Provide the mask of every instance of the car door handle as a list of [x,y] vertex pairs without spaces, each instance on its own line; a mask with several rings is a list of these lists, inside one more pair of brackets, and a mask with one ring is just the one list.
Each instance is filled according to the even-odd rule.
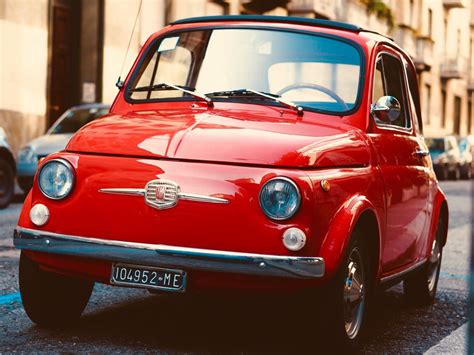
[[422,157],[427,156],[429,155],[429,151],[427,150],[417,150],[413,153],[415,156]]

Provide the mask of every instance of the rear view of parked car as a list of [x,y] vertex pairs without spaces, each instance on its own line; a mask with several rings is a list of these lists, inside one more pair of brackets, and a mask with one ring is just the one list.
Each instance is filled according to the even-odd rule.
[[447,137],[431,138],[426,138],[426,142],[429,148],[435,172],[439,180],[445,180],[449,179],[458,180],[461,176],[461,154],[457,140],[454,136],[445,136]]
[[53,153],[64,149],[72,135],[84,125],[109,112],[109,106],[102,104],[88,104],[73,107],[67,110],[50,128],[45,135],[39,137],[31,141],[19,151],[18,156],[17,169],[18,173],[17,180],[20,187],[25,193],[29,191],[32,186],[38,163],[41,159]]
[[13,198],[14,192],[15,162],[14,158],[7,140],[6,134],[3,128],[0,126],[0,208],[4,208],[8,206]]
[[461,178],[466,179],[471,179],[474,173],[474,163],[473,159],[474,153],[474,136],[469,136],[459,139],[459,148],[461,156]]

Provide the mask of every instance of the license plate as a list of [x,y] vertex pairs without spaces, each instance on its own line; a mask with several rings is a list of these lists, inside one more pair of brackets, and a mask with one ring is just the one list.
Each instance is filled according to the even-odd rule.
[[111,284],[136,287],[165,290],[179,292],[184,292],[186,284],[186,274],[183,270],[166,269],[142,266],[122,264],[112,264],[112,272],[110,280]]

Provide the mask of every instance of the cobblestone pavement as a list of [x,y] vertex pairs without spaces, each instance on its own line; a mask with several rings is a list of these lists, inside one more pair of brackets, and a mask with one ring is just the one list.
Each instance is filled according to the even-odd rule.
[[[298,299],[266,297],[238,297],[228,296],[188,297],[180,295],[152,295],[142,290],[118,288],[96,284],[92,298],[80,322],[71,329],[47,330],[34,326],[25,315],[20,302],[17,282],[18,252],[12,248],[11,235],[21,209],[21,202],[17,202],[5,210],[0,210],[0,352],[20,351],[71,352],[85,351],[104,352],[158,351],[165,352],[292,352],[305,350],[315,352],[328,340],[317,338],[319,324],[324,324],[324,320],[313,319],[303,322],[305,309]],[[441,183],[450,203],[450,222],[448,243],[444,251],[443,262],[437,300],[432,306],[424,308],[411,308],[404,301],[400,284],[378,295],[374,307],[374,315],[370,328],[370,337],[361,350],[365,353],[421,353],[435,345],[454,330],[467,322],[467,308],[470,238],[470,181]]]

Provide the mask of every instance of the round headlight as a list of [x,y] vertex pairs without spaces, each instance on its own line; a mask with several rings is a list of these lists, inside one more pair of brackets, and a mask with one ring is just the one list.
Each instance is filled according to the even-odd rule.
[[262,210],[269,218],[276,220],[281,220],[288,219],[296,213],[300,205],[301,199],[297,185],[290,179],[282,177],[276,177],[266,182],[261,189],[259,199]]
[[74,175],[72,166],[66,161],[62,159],[56,159],[47,162],[42,166],[38,176],[38,184],[41,191],[45,196],[51,199],[61,199],[66,197],[72,190],[74,183]]

